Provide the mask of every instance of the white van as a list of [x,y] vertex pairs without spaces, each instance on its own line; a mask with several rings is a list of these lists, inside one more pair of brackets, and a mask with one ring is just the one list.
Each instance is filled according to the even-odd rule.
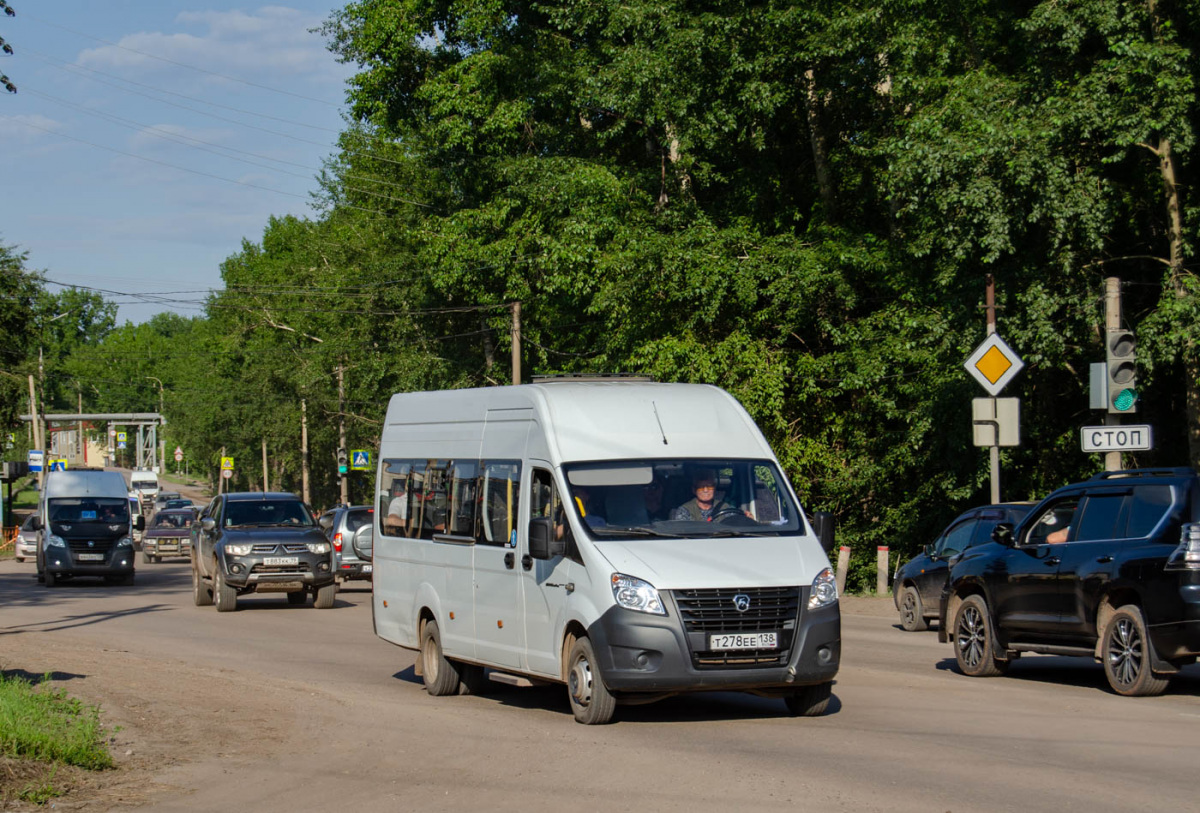
[[158,494],[160,486],[157,475],[154,471],[146,470],[134,470],[130,476],[130,490],[138,493],[142,499],[148,499],[152,505]]
[[95,469],[73,469],[48,473],[40,496],[39,511],[33,526],[38,533],[37,556],[37,578],[49,588],[70,577],[100,577],[111,583],[133,584],[135,574],[132,535],[133,530],[145,527],[142,518],[132,519],[124,480],[120,473]]
[[373,528],[355,539],[362,553],[374,546],[373,616],[377,636],[420,653],[416,668],[433,696],[480,691],[487,677],[507,683],[556,682],[566,684],[576,719],[589,725],[608,722],[618,702],[643,702],[693,690],[742,690],[785,699],[791,714],[816,715],[825,711],[840,658],[840,613],[835,582],[826,553],[832,546],[831,524],[819,541],[771,450],[748,414],[729,394],[715,387],[638,381],[565,379],[512,387],[398,394],[391,398],[381,440]]

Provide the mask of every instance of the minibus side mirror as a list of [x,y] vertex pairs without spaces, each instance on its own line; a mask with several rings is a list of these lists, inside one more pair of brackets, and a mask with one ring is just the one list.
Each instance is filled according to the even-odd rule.
[[835,544],[834,535],[834,517],[831,512],[823,511],[813,512],[811,519],[813,528],[824,551],[828,554],[832,552]]
[[134,524],[135,530],[142,531],[145,529],[145,520],[144,516],[139,514],[136,518]]
[[551,518],[534,518],[530,520],[528,537],[531,557],[535,559],[546,560],[563,555],[566,549],[564,540],[555,538],[554,529],[554,524]]
[[352,539],[352,548],[357,557],[365,561],[372,561],[373,555],[373,526],[367,525],[358,529],[355,533]]
[[44,526],[40,515],[35,515],[32,522],[32,529],[36,531],[42,530]]
[[995,542],[1002,545],[1010,547],[1014,545],[1013,526],[1011,523],[998,523],[992,530],[991,538]]

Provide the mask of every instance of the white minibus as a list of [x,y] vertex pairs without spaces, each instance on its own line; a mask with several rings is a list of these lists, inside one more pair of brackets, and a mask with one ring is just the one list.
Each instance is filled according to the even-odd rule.
[[840,614],[836,585],[827,555],[833,540],[828,515],[820,515],[815,532],[759,429],[733,397],[717,387],[616,379],[583,380],[564,377],[521,386],[395,394],[389,403],[378,460],[375,523],[354,538],[358,552],[374,559],[373,614],[377,636],[419,653],[416,668],[430,695],[480,692],[488,679],[511,683],[554,682],[566,684],[575,718],[586,725],[609,722],[618,703],[640,703],[685,692],[737,689],[784,699],[791,714],[812,716],[826,710],[840,659]]

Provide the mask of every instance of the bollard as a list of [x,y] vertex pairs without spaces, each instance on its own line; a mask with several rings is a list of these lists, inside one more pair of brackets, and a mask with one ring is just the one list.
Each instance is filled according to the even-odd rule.
[[889,589],[888,583],[889,579],[889,574],[888,570],[889,562],[889,548],[886,546],[877,546],[877,595],[883,596],[887,594]]
[[837,590],[839,596],[844,594],[847,573],[849,564],[850,550],[849,546],[841,546],[839,550],[837,566],[836,579]]

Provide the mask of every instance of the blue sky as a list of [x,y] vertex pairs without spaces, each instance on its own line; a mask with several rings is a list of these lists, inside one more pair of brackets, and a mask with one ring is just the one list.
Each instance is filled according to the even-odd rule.
[[15,50],[12,56],[0,55],[0,70],[19,88],[16,94],[0,92],[0,141],[3,145],[0,241],[28,252],[28,267],[44,271],[49,280],[121,293],[104,295],[120,305],[119,320],[141,322],[164,309],[195,316],[205,291],[221,286],[219,263],[240,250],[243,238],[258,243],[270,215],[312,215],[309,198],[322,162],[332,155],[345,108],[345,83],[353,68],[338,63],[314,28],[338,6],[335,0],[295,0],[279,5],[240,4],[215,0],[9,0],[17,16],[0,16],[0,36]]

